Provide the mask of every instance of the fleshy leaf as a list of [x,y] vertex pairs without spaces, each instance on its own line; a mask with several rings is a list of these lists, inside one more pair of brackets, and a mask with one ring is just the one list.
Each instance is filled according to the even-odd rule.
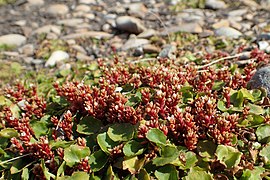
[[57,177],[60,177],[64,171],[66,166],[66,162],[64,160],[58,169],[57,172]]
[[36,138],[38,138],[42,135],[46,135],[46,134],[48,130],[47,124],[45,122],[39,121],[33,121],[32,123],[31,121],[31,126],[35,134]]
[[247,107],[251,108],[250,109],[249,112],[257,115],[263,114],[265,111],[261,106],[256,105],[249,103],[248,102]]
[[101,121],[91,116],[86,116],[88,117],[84,117],[77,126],[77,132],[81,134],[90,135],[98,132],[103,125]]
[[8,138],[17,137],[18,137],[19,134],[18,133],[15,129],[11,128],[4,128],[6,129],[2,129],[0,132],[0,137]]
[[128,142],[124,145],[123,150],[123,154],[124,152],[125,156],[129,157],[136,156],[142,154],[144,150],[142,145],[140,145],[142,144],[134,140],[132,140]]
[[67,180],[88,180],[89,178],[89,174],[85,172],[80,171],[78,172],[74,172],[71,177],[67,178]]
[[178,172],[175,167],[176,166],[170,165],[166,165],[156,170],[154,174],[155,174],[155,175],[158,180],[175,180],[179,179],[178,176]]
[[163,146],[161,150],[161,157],[157,157],[153,160],[153,164],[157,166],[164,166],[164,165],[172,163],[172,162],[178,158],[179,152],[177,148],[176,147],[167,145],[168,146]]
[[91,169],[93,172],[97,172],[98,171],[104,167],[108,160],[108,158],[106,154],[106,152],[105,154],[102,150],[98,150],[100,151],[97,151],[92,154],[91,155],[89,158],[89,162]]
[[218,145],[217,149],[216,150],[217,160],[218,160],[225,165],[226,165],[227,168],[232,168],[237,166],[240,162],[241,156],[243,154],[236,149],[232,147],[223,145]]
[[29,178],[29,172],[28,168],[24,168],[22,172],[21,179],[24,180],[28,180]]
[[255,99],[254,98],[251,92],[248,90],[244,88],[243,88],[240,90],[243,95],[243,98],[250,100],[251,100],[253,103]]
[[220,111],[225,112],[229,110],[227,108],[224,101],[218,100],[217,107]]
[[138,175],[138,179],[149,180],[151,179],[150,176],[145,169],[141,169]]
[[183,180],[198,180],[196,179],[205,180],[211,180],[213,179],[212,176],[205,171],[197,169],[198,168],[192,168],[188,174],[188,175],[183,178]]
[[128,158],[123,161],[123,167],[124,171],[126,168],[131,174],[135,174],[136,173],[141,169],[143,165],[145,160],[144,158],[142,159],[138,159],[138,157],[136,156],[134,157]]
[[55,175],[49,172],[47,167],[45,166],[44,159],[41,159],[41,164],[42,170],[46,179],[46,180],[50,180],[51,178],[55,179]]
[[99,145],[103,152],[104,152],[108,154],[109,154],[111,153],[107,150],[110,149],[117,145],[118,143],[113,141],[107,134],[106,132],[102,133],[97,136],[97,141]]
[[107,133],[110,138],[114,141],[127,141],[133,138],[135,131],[135,130],[137,126],[129,123],[117,123],[119,124],[114,124],[110,127],[108,129]]
[[147,132],[146,137],[149,141],[156,143],[158,145],[165,145],[166,143],[166,137],[162,131],[158,129],[154,128],[152,129],[151,129]]
[[203,140],[205,141],[199,141],[197,145],[197,148],[199,155],[204,159],[202,160],[209,161],[209,159],[213,159],[214,158],[214,154],[216,150],[217,145],[211,141]]
[[188,151],[185,155],[186,163],[185,164],[185,168],[189,169],[190,168],[195,166],[197,161],[198,161],[198,160],[195,153],[194,153],[190,151]]
[[64,160],[66,161],[67,165],[71,167],[76,163],[80,162],[81,159],[86,157],[90,155],[90,151],[89,147],[85,147],[77,145],[72,145],[69,147],[64,149]]
[[250,180],[254,179],[259,180],[261,179],[261,176],[260,176],[263,172],[264,174],[265,169],[262,167],[257,167],[259,166],[255,167],[254,168],[253,170],[247,169],[244,170],[242,175],[240,179],[241,180]]
[[262,156],[266,164],[270,164],[270,152],[269,154],[270,150],[270,144],[266,144],[268,145],[263,148],[262,149],[259,154],[261,156]]
[[256,133],[257,137],[259,142],[263,143],[267,143],[270,142],[270,125],[262,125],[258,127],[255,133]]

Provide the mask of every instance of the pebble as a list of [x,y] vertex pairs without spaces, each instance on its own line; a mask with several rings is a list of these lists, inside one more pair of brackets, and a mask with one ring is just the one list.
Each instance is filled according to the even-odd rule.
[[160,49],[154,45],[150,44],[145,44],[147,45],[143,45],[143,52],[146,53],[159,53],[160,51]]
[[82,4],[89,4],[87,5],[92,4],[96,4],[96,0],[79,0],[79,3]]
[[58,15],[64,15],[68,13],[69,11],[69,9],[67,5],[63,4],[52,4],[54,5],[50,5],[47,9],[47,13],[51,15],[57,16]]
[[143,38],[148,39],[158,34],[157,33],[154,29],[148,29],[143,32],[137,35],[138,38]]
[[42,34],[44,33],[47,34],[51,32],[56,33],[58,35],[62,34],[61,33],[61,28],[60,26],[52,25],[47,25],[43,26],[33,31],[33,34],[39,34],[37,35]]
[[220,0],[206,0],[205,5],[206,8],[216,10],[220,9],[224,9],[228,7],[227,6],[225,2]]
[[165,45],[165,46],[160,53],[159,52],[158,58],[164,58],[175,59],[176,57],[176,55],[175,54],[177,50],[176,46],[172,45]]
[[132,37],[130,38],[129,38],[123,46],[124,47],[121,49],[126,50],[133,48],[136,48],[146,44],[149,44],[149,40],[145,39],[135,38],[137,37]]
[[57,22],[58,25],[62,25],[71,27],[75,27],[83,23],[85,21],[83,19],[79,18],[74,18],[72,19],[64,19]]
[[0,45],[3,44],[10,46],[14,46],[17,47],[22,45],[25,44],[25,43],[27,39],[25,36],[18,34],[6,34],[8,35],[4,35],[0,36]]
[[34,45],[32,44],[27,44],[23,46],[19,49],[20,54],[21,53],[22,53],[27,56],[31,56],[34,55]]
[[223,27],[229,27],[230,26],[230,22],[226,19],[222,19],[224,20],[221,20],[211,26],[215,29],[217,29]]
[[133,3],[128,6],[128,11],[129,15],[130,15],[134,17],[144,18],[146,15],[148,11],[148,10],[144,4],[145,3]]
[[88,31],[86,32],[77,33],[69,34],[67,35],[62,37],[62,39],[66,40],[71,39],[82,38],[82,37],[86,38],[90,37],[98,39],[110,38],[114,35],[105,32],[99,31]]
[[203,32],[203,30],[201,26],[197,23],[183,23],[183,24],[176,26],[172,26],[165,29],[159,34],[164,35],[166,35],[171,33],[182,32],[195,33],[199,33]]
[[267,96],[270,97],[270,67],[268,66],[266,67],[260,68],[260,69],[256,71],[256,72],[248,83],[247,87],[250,89],[256,89],[262,87],[266,89],[267,91]]
[[69,59],[69,54],[67,52],[60,50],[56,50],[58,51],[54,51],[46,62],[45,65],[45,67],[52,67],[56,65],[57,63],[62,61],[66,59]]
[[241,32],[233,28],[229,27],[222,27],[218,29],[217,29],[214,31],[216,36],[224,36],[230,38],[237,38],[241,36],[242,34]]
[[91,10],[90,6],[82,4],[80,5],[78,5],[75,9],[75,11],[83,13],[87,13],[88,12]]
[[40,6],[44,5],[44,0],[27,0],[28,4],[31,6]]
[[256,44],[258,44],[260,50],[266,50],[269,45],[270,44],[266,41],[260,41]]
[[129,16],[121,16],[116,19],[116,28],[123,31],[128,31],[126,32],[137,34],[141,33],[147,29],[142,25],[141,19],[140,21],[138,18],[136,18]]

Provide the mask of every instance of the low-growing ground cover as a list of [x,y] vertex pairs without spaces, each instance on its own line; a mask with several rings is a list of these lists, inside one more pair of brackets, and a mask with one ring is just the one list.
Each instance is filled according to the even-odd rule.
[[269,179],[269,138],[270,134],[269,115],[269,100],[267,96],[267,92],[264,88],[248,90],[248,83],[257,68],[269,62],[269,56],[255,49],[250,53],[250,59],[243,61],[239,59],[242,53],[232,56],[222,53],[218,53],[194,58],[188,62],[165,59],[148,59],[135,61],[127,63],[120,61],[116,56],[113,62],[102,61],[74,68],[68,71],[59,71],[55,79],[40,75],[36,77],[36,81],[25,80],[10,87],[4,87],[0,99],[0,116],[1,120],[0,141],[0,168],[4,179],[137,179]]

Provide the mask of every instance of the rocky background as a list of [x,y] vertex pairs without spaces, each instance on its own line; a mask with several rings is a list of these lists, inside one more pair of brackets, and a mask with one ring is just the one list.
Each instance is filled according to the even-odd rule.
[[144,1],[132,0],[42,0],[0,0],[0,74],[0,87],[25,74],[25,72],[46,70],[50,72],[57,70],[71,69],[78,64],[86,64],[101,58],[110,60],[116,53],[121,61],[132,61],[163,57],[185,60],[189,59],[198,54],[206,54],[220,51],[236,55],[239,47],[243,47],[246,54],[241,58],[249,60],[249,50],[257,48],[270,54],[270,0],[264,0],[174,0],[148,0]]

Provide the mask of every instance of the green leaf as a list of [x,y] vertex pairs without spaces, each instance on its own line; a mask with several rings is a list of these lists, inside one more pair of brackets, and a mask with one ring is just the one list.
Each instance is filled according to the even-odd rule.
[[17,131],[15,129],[11,128],[5,128],[7,129],[2,129],[0,132],[0,137],[6,138],[10,139],[8,138],[17,137],[19,136],[19,135]]
[[86,116],[88,117],[84,117],[77,126],[77,132],[81,134],[90,135],[98,132],[101,128],[103,126],[102,121],[99,120],[91,116]]
[[226,106],[224,101],[218,100],[217,107],[220,111],[224,112],[228,111],[228,108]]
[[270,144],[267,144],[267,146],[263,147],[259,154],[261,156],[262,156],[265,162],[265,164],[270,164],[270,152],[269,154],[270,150]]
[[22,67],[20,63],[14,62],[12,63],[11,64],[11,71],[16,74],[20,74],[23,68]]
[[128,142],[124,145],[123,150],[123,154],[124,152],[125,156],[130,157],[136,156],[142,154],[144,150],[142,145],[140,145],[142,144],[134,140],[132,140]]
[[252,95],[254,98],[254,102],[262,100],[262,94],[261,90],[257,89],[253,89],[252,91]]
[[240,152],[236,149],[232,147],[223,145],[218,145],[217,149],[216,150],[217,160],[218,160],[225,165],[226,165],[227,168],[231,168],[236,167],[240,162],[240,158],[241,160],[242,153]]
[[164,165],[172,163],[173,161],[177,159],[179,154],[179,150],[174,146],[170,146],[168,145],[166,146],[162,146],[161,151],[161,157],[157,157],[153,160],[153,164],[157,166],[164,166]]
[[141,169],[138,175],[138,179],[141,180],[151,180],[150,176],[145,169]]
[[44,159],[41,159],[41,165],[44,175],[46,179],[46,180],[50,180],[51,178],[55,179],[55,175],[49,172],[47,167],[45,166]]
[[247,107],[251,108],[250,109],[249,112],[257,115],[263,114],[265,111],[261,106],[256,105],[249,103],[248,102]]
[[235,93],[234,91],[230,98],[231,103],[236,107],[242,107],[243,105],[244,100],[243,93],[240,91],[236,91]]
[[198,160],[195,153],[190,151],[188,151],[185,155],[186,160],[185,167],[186,169],[190,169],[190,168],[195,166]]
[[263,143],[267,143],[270,142],[270,125],[261,125],[257,128],[256,132],[255,132],[259,142]]
[[80,162],[81,159],[86,157],[90,155],[90,151],[89,147],[85,147],[77,145],[72,145],[69,147],[64,149],[64,159],[69,167],[71,167],[75,164],[79,162]]
[[114,141],[127,141],[133,138],[135,131],[137,127],[136,125],[133,125],[129,123],[116,123],[118,124],[114,124],[110,127],[108,129],[107,133],[110,138]]
[[123,161],[123,169],[125,170],[127,169],[131,174],[135,174],[141,169],[144,164],[145,160],[145,158],[141,159],[137,159],[139,158],[136,156],[134,157],[128,158]]
[[247,120],[251,123],[248,123],[252,126],[256,126],[264,123],[264,119],[261,115],[251,114],[253,115],[248,115]]
[[244,170],[242,175],[240,179],[241,180],[260,180],[262,179],[260,175],[264,173],[265,169],[262,167],[257,167],[259,166],[255,167],[254,168],[253,170],[247,169]]
[[213,86],[212,89],[213,90],[217,90],[218,91],[222,89],[225,85],[225,82],[221,81],[215,81]]
[[209,160],[214,158],[214,154],[216,150],[217,146],[213,141],[203,140],[205,141],[199,141],[197,145],[197,150],[199,154],[203,159],[205,161],[209,161]]
[[50,143],[49,143],[53,150],[59,148],[59,147],[64,148],[66,148],[75,143],[73,142],[75,141],[68,141],[70,142],[64,141],[56,141],[52,140],[54,141],[50,141]]
[[166,137],[162,131],[158,129],[154,128],[152,129],[151,129],[147,132],[146,137],[149,141],[156,143],[158,145],[166,145]]
[[243,98],[250,100],[251,100],[253,103],[255,99],[254,98],[251,92],[248,90],[244,88],[243,88],[240,90],[243,95]]
[[113,171],[112,166],[109,166],[106,173],[104,178],[102,179],[107,180],[120,180],[117,176]]
[[29,163],[21,158],[12,162],[12,167],[10,168],[10,172],[11,174],[15,174],[20,172],[23,171],[23,168],[24,170],[26,166],[27,167],[33,163],[30,163],[29,165]]
[[205,171],[197,169],[198,168],[192,168],[188,174],[188,175],[183,178],[183,180],[212,180],[213,178],[212,176]]
[[135,93],[137,94],[131,96],[125,104],[126,106],[130,106],[133,107],[139,103],[141,102],[141,96],[142,96],[140,92]]
[[43,135],[46,135],[48,131],[47,123],[40,121],[31,121],[31,122],[30,124],[35,134],[36,138],[38,138]]
[[20,111],[21,111],[18,105],[14,104],[11,104],[9,107],[12,113],[12,116],[16,118],[19,118],[20,116]]
[[60,177],[64,172],[66,167],[66,163],[64,160],[58,169],[57,172],[57,177]]
[[101,150],[99,150],[92,154],[91,155],[89,158],[89,163],[92,171],[95,172],[99,171],[100,170],[104,167],[108,160],[108,156]]
[[97,137],[97,141],[99,145],[102,150],[103,151],[108,154],[109,154],[111,153],[107,150],[112,148],[117,145],[118,145],[118,143],[113,141],[107,134],[106,132],[103,133],[99,134]]
[[22,180],[28,180],[29,178],[29,172],[28,168],[23,168],[22,174],[21,177]]
[[67,180],[88,180],[90,178],[88,173],[80,171],[78,172],[74,172],[71,177],[67,178]]
[[170,165],[166,165],[156,170],[154,174],[155,174],[155,175],[158,180],[175,180],[179,179],[178,176],[178,172],[175,167],[176,166]]

